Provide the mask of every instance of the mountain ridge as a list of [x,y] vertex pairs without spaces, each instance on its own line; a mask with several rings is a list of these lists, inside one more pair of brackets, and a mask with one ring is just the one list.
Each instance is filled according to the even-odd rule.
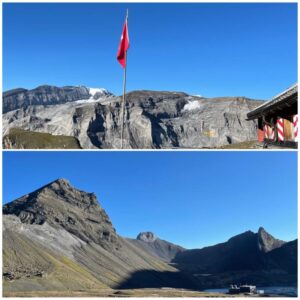
[[61,104],[80,100],[97,99],[101,97],[108,97],[114,95],[105,89],[99,89],[89,88],[85,86],[67,86],[59,87],[51,85],[44,84],[32,89],[17,88],[3,92],[3,114],[16,109],[25,108],[32,105],[50,105]]
[[[245,97],[228,97],[206,98],[189,95],[183,92],[155,91],[140,90],[126,93],[124,140],[124,147],[130,149],[193,148],[210,148],[252,140],[256,140],[257,130],[255,121],[246,121],[246,116],[249,111],[260,105],[263,101],[250,99]],[[81,148],[90,149],[104,149],[120,148],[121,108],[122,97],[110,95],[101,97],[96,100],[90,98],[87,88],[83,87],[78,91],[61,91],[62,95],[51,92],[45,97],[45,101],[30,102],[20,108],[8,111],[3,114],[3,136],[7,138],[11,129],[18,128],[33,132],[41,132],[56,135],[62,135],[77,138]],[[47,106],[47,99],[52,97],[54,93],[55,97],[52,104]],[[3,101],[8,103],[12,102],[8,98],[4,97]],[[86,97],[85,101],[78,101],[82,99]],[[38,93],[36,97],[41,97]]]
[[177,253],[185,250],[182,246],[176,245],[168,241],[164,240],[163,240],[158,237],[153,233],[148,231],[149,232],[143,232],[139,233],[136,239],[131,239],[127,238],[128,242],[129,241],[136,246],[150,254],[166,262],[170,263],[172,259],[176,256]]
[[[248,280],[254,284],[273,283],[290,284],[295,282],[297,266],[297,241],[286,242],[278,241],[261,228],[256,233],[248,231],[231,238],[226,242],[201,249],[188,250],[161,239],[151,232],[142,232],[134,239],[124,238],[117,233],[109,217],[98,201],[94,193],[87,193],[72,186],[70,182],[64,179],[58,179],[3,206],[3,265],[4,291],[49,290],[54,288],[60,290],[75,290],[79,287],[83,289],[104,288],[116,289],[161,287],[183,288],[197,290],[213,286],[218,287],[229,284],[230,280]],[[198,275],[209,272],[213,275],[204,277]],[[264,247],[259,247],[259,238]],[[254,248],[255,252],[248,256]],[[244,259],[250,260],[245,264]]]

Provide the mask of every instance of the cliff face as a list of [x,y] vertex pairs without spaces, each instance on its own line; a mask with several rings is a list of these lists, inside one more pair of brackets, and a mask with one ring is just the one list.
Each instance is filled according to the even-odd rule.
[[[128,103],[126,108],[125,145],[128,148],[192,148],[215,147],[250,140],[255,140],[257,132],[255,122],[246,121],[246,114],[251,108],[259,104],[260,102],[242,98],[220,98],[204,99],[190,96],[181,93],[137,92],[133,92],[128,95]],[[100,104],[96,107],[96,117],[99,127],[90,127],[89,135],[95,146],[102,148],[116,148],[120,143],[119,126],[120,122],[119,113],[119,103],[117,102],[108,107]]]
[[3,113],[17,109],[21,108],[25,108],[29,106],[36,105],[49,105],[62,104],[68,102],[93,98],[97,99],[101,96],[108,96],[113,95],[107,91],[103,89],[94,92],[94,90],[83,86],[71,86],[59,87],[47,85],[43,85],[31,90],[23,89],[14,89],[3,93]]
[[[256,123],[252,121],[246,121],[246,114],[262,102],[239,97],[230,97],[206,99],[188,95],[184,93],[172,92],[137,91],[126,94],[127,103],[125,111],[124,146],[129,149],[140,148],[195,148],[216,147],[256,139]],[[100,97],[95,104],[88,101],[71,102],[59,105],[43,106],[37,105],[11,111],[3,115],[3,133],[7,134],[10,128],[18,127],[26,130],[44,132],[59,135],[73,136],[78,139],[82,148],[120,148],[121,114],[121,97]]]
[[118,243],[118,239],[116,233],[108,216],[98,203],[95,194],[82,191],[75,188],[65,179],[59,179],[33,192],[3,206],[3,214],[10,214],[18,216],[22,223],[42,225],[45,223],[56,228],[63,229],[79,238],[85,242],[94,242],[106,248]]

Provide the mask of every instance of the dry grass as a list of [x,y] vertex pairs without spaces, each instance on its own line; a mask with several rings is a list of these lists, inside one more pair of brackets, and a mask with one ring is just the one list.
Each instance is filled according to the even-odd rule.
[[219,149],[262,149],[262,147],[259,143],[258,141],[244,141],[246,142],[237,143],[223,146],[219,147]]
[[150,288],[146,289],[133,289],[123,290],[103,289],[70,291],[46,291],[24,292],[4,292],[3,296],[6,297],[227,297],[230,295],[219,293],[211,293],[179,289],[167,288],[156,289],[154,288]]
[[19,128],[11,128],[8,134],[3,137],[3,143],[6,148],[8,143],[4,141],[9,141],[12,146],[12,148],[17,149],[23,148],[24,149],[80,149],[79,141],[75,138],[70,136],[57,135],[53,135],[46,133],[36,132],[23,130]]

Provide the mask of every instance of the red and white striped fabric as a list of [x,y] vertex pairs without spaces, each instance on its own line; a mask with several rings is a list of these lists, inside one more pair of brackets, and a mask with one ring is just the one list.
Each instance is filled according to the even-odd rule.
[[266,140],[268,137],[268,133],[267,126],[266,123],[263,128],[264,128],[264,136]]
[[297,141],[298,141],[298,115],[294,115],[293,118],[294,135],[294,140]]
[[278,118],[277,121],[277,127],[278,137],[278,141],[284,141],[284,122],[283,118]]
[[271,126],[265,124],[264,127],[264,135],[265,139],[275,140],[274,139],[275,135],[274,130]]
[[271,126],[270,128],[270,133],[269,138],[272,140],[276,139],[275,138],[275,131]]

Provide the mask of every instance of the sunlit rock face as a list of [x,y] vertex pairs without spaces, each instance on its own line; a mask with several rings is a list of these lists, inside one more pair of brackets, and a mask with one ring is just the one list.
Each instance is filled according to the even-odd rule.
[[[212,148],[256,139],[257,133],[257,126],[255,121],[246,121],[246,114],[262,102],[241,97],[205,98],[178,92],[134,91],[126,95],[124,138],[123,146],[128,149],[171,148]],[[10,128],[16,127],[31,131],[45,132],[55,135],[73,136],[79,141],[81,148],[91,149],[96,148],[116,149],[121,147],[121,125],[122,121],[121,112],[122,97],[116,97],[108,92],[95,91],[89,92],[88,88],[82,88],[83,90],[79,97],[87,97],[86,99],[70,101],[65,103],[65,99],[54,102],[50,105],[38,102],[7,112],[3,116],[3,135],[7,134]]]
[[83,86],[69,86],[59,87],[47,85],[43,85],[31,90],[21,88],[10,90],[3,93],[3,113],[17,109],[21,108],[25,108],[32,105],[49,105],[62,104],[68,102],[79,101],[96,100],[102,97],[108,97],[113,94],[105,89],[101,88],[90,88]]

